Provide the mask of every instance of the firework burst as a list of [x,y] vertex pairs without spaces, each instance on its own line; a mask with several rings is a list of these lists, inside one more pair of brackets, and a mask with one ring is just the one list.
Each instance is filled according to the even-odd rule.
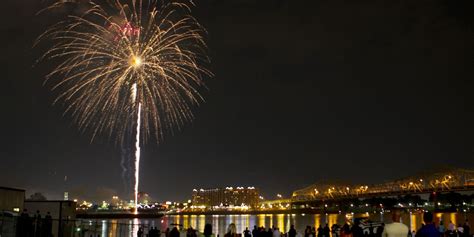
[[[39,37],[40,41],[50,40],[54,45],[45,53],[41,59],[55,60],[59,64],[46,77],[53,85],[53,90],[59,91],[55,102],[65,102],[67,111],[72,114],[81,130],[93,130],[93,137],[104,133],[122,142],[126,134],[134,130],[139,105],[141,105],[142,134],[146,138],[153,134],[158,142],[162,140],[164,130],[179,129],[183,124],[194,117],[190,107],[201,102],[202,98],[197,89],[203,85],[203,76],[211,76],[210,72],[202,66],[207,64],[208,60],[205,54],[206,46],[203,40],[204,29],[190,14],[190,2],[174,1],[113,0],[100,4],[91,0],[80,14],[70,15],[66,19],[53,26]],[[56,3],[47,9],[63,8],[65,3]]]

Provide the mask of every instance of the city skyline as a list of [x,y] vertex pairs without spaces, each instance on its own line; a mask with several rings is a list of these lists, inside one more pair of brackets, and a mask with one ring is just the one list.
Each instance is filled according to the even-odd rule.
[[[212,61],[211,70],[215,75],[201,92],[207,101],[194,110],[195,120],[158,144],[142,145],[141,190],[160,200],[188,200],[193,188],[255,186],[267,197],[279,193],[286,195],[319,181],[351,180],[355,183],[377,183],[448,165],[454,167],[474,168],[472,155],[474,104],[472,95],[474,72],[471,59],[474,52],[472,37],[473,18],[466,9],[474,7],[470,1],[442,2],[381,1],[376,3],[345,3],[341,1],[298,3],[290,1],[215,1],[207,0],[197,2],[193,13],[208,31],[207,40]],[[91,143],[89,134],[82,134],[71,121],[71,117],[62,115],[65,104],[51,105],[55,98],[44,83],[45,66],[34,64],[41,50],[32,46],[34,40],[53,19],[35,15],[43,6],[43,1],[22,1],[6,0],[6,9],[12,9],[0,17],[4,55],[1,60],[5,83],[2,98],[2,164],[0,168],[0,186],[22,187],[32,193],[39,191],[52,198],[61,198],[64,191],[92,192],[125,196],[131,187],[126,178],[122,178],[121,156],[124,152],[105,137],[99,137]]]

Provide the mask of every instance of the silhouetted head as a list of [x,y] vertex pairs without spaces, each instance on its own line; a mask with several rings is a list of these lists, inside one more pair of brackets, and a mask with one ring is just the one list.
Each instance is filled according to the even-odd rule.
[[395,222],[400,222],[401,214],[400,210],[396,209],[392,211],[392,221]]
[[432,223],[433,221],[433,214],[430,212],[425,212],[423,215],[423,220],[425,223],[426,224]]
[[212,235],[212,225],[208,223],[208,224],[205,225],[204,230],[204,236],[208,236]]
[[236,225],[234,223],[230,223],[232,224],[229,224],[227,231],[228,234],[233,235],[237,234]]

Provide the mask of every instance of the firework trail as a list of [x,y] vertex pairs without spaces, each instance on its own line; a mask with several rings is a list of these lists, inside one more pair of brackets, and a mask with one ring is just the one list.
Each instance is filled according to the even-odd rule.
[[[204,29],[190,14],[191,1],[124,0],[110,0],[98,3],[92,0],[84,2],[80,14],[70,14],[63,20],[51,27],[39,37],[39,41],[47,41],[53,44],[39,60],[51,60],[58,65],[47,76],[47,80],[53,84],[52,90],[58,93],[55,103],[62,102],[66,104],[66,113],[70,113],[81,130],[92,130],[92,139],[101,133],[116,138],[117,143],[124,144],[127,132],[135,131],[135,204],[137,200],[140,154],[140,143],[146,143],[149,137],[153,136],[157,142],[163,138],[165,129],[172,132],[194,118],[191,108],[201,102],[202,98],[197,89],[203,85],[203,76],[212,76],[211,72],[204,67],[209,61],[205,54],[206,46],[203,39]],[[67,3],[61,2],[51,5],[47,10],[62,8],[66,5],[79,3]]]

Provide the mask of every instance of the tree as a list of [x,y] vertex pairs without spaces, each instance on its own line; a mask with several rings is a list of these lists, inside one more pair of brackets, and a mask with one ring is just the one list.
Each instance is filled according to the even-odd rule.
[[34,201],[46,201],[47,199],[42,193],[38,192],[35,193],[31,195],[30,196],[27,200]]

